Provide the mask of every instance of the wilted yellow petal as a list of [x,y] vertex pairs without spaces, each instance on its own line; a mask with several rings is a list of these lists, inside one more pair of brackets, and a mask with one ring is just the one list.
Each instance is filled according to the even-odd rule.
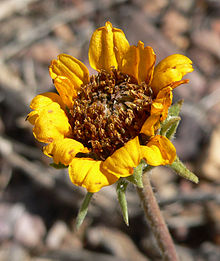
[[154,66],[156,58],[155,54],[152,48],[148,46],[144,48],[144,43],[140,41],[139,41],[137,46],[130,46],[129,51],[126,53],[122,62],[122,66],[121,70],[122,72],[133,76],[137,80],[139,84],[145,81],[148,85],[151,82],[153,74]]
[[151,114],[154,114],[161,115],[160,117],[160,121],[164,121],[167,117],[168,113],[168,110],[172,103],[173,94],[172,93],[172,88],[170,87],[166,87],[159,91],[159,92],[156,98],[152,104],[151,107]]
[[190,59],[183,55],[179,54],[175,54],[167,57],[160,62],[155,68],[153,78],[151,85],[152,89],[156,95],[160,90],[166,86],[167,86],[174,82],[179,81],[181,80],[184,75],[193,71],[192,62]]
[[73,184],[84,187],[90,192],[94,193],[100,190],[102,187],[110,185],[116,182],[118,179],[117,177],[108,173],[103,174],[100,167],[102,163],[102,161],[96,161],[91,159],[81,158],[74,158],[69,167],[69,175],[71,180]]
[[62,138],[54,141],[48,145],[43,148],[43,150],[44,154],[50,157],[53,157],[54,163],[58,164],[61,163],[67,166],[68,165],[69,165],[74,158],[77,153],[82,152],[88,152],[88,149],[83,146],[83,144],[75,140],[68,138]]
[[71,134],[71,127],[68,121],[68,119],[65,113],[60,107],[58,103],[54,102],[49,105],[44,107],[44,109],[40,110],[37,118],[35,121],[35,125],[33,129],[33,133],[36,139],[41,142],[48,143],[60,138],[67,137]]
[[[76,90],[79,90],[82,84],[85,84],[89,82],[89,72],[86,66],[81,62],[75,58],[69,55],[65,54],[60,54],[57,60],[53,60],[49,68],[49,72],[52,79],[56,80],[56,77],[62,76],[68,78],[69,81],[68,84],[71,84],[69,88],[73,89],[73,92]],[[56,88],[56,83],[55,86]]]
[[113,65],[117,69],[121,67],[122,58],[129,48],[129,44],[122,30],[115,28],[113,28],[111,22],[106,22],[105,26],[97,29],[93,34],[91,38],[89,49],[89,61],[92,68],[98,71],[102,69],[110,72]]
[[157,135],[150,139],[146,146],[141,146],[142,157],[146,160],[147,164],[151,165],[152,166],[156,166],[163,165],[172,164],[176,157],[176,150],[172,143],[165,137],[160,135]]
[[114,175],[118,177],[125,177],[129,176],[133,174],[133,168],[138,166],[140,162],[141,158],[140,146],[138,137],[135,137],[135,138],[129,141],[122,147],[116,151],[104,161],[101,167],[104,173],[108,173]]

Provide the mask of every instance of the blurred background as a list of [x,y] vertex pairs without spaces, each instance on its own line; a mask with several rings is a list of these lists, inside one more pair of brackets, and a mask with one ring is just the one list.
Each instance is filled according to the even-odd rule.
[[0,6],[0,261],[37,261],[68,260],[78,261],[91,260],[102,261],[162,260],[147,223],[134,187],[130,186],[127,193],[130,221],[129,228],[124,224],[117,201],[114,186],[104,188],[95,195],[84,223],[78,232],[74,231],[76,215],[86,191],[71,184],[66,170],[56,170],[48,166],[50,161],[41,151],[42,145],[34,139],[31,125],[24,120],[29,111],[29,103],[34,96],[42,92],[54,90],[48,71],[49,62],[60,53],[67,53],[81,60],[89,67],[87,55],[90,37],[96,28],[102,26],[108,19],[116,27],[123,29],[130,43],[135,44],[140,40],[153,47],[157,56],[157,62],[169,55],[175,53],[185,54],[193,61],[195,71],[187,76],[190,80],[190,84],[179,86],[174,92],[174,100],[185,99],[181,115],[182,120],[174,142],[179,156],[200,179],[200,183],[196,185],[179,177],[166,168],[159,167],[154,169],[151,176],[153,187],[167,223],[177,246],[177,250],[183,261],[216,261],[220,259],[220,123],[220,0],[129,0],[95,0],[91,1],[69,0],[0,0]]

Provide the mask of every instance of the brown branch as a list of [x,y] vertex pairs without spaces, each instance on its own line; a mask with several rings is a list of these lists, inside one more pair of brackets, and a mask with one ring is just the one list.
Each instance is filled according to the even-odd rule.
[[148,173],[144,173],[146,174],[143,174],[143,183],[144,187],[142,188],[138,188],[137,186],[137,191],[143,206],[146,218],[149,224],[156,239],[164,260],[169,261],[177,261],[179,260],[176,252],[174,244],[167,227],[161,213],[157,202],[155,197],[149,180]]

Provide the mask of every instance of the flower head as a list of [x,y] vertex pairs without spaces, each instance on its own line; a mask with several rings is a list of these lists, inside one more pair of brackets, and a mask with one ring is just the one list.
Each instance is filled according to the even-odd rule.
[[72,56],[65,54],[59,55],[57,60],[53,60],[49,68],[50,75],[59,94],[47,92],[36,96],[32,101],[30,106],[33,111],[29,113],[28,120],[34,126],[33,133],[36,139],[47,144],[43,150],[46,155],[53,158],[54,163],[69,166],[69,173],[71,181],[76,185],[83,186],[90,192],[96,192],[105,186],[113,184],[121,177],[126,177],[132,175],[134,170],[143,158],[150,165],[154,166],[171,164],[176,156],[175,148],[167,138],[157,134],[161,123],[166,119],[172,100],[172,89],[188,80],[181,80],[185,74],[192,71],[191,61],[186,57],[180,54],[172,55],[164,59],[154,68],[156,58],[153,49],[139,41],[137,46],[130,46],[123,32],[119,29],[113,28],[110,22],[106,22],[105,26],[97,29],[92,36],[89,49],[89,60],[91,67],[97,70],[98,74],[89,76],[88,68],[81,62]]

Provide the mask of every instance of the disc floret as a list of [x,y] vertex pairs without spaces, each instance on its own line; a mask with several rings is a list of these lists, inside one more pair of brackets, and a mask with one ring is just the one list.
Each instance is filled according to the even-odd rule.
[[88,84],[84,85],[79,92],[77,98],[74,102],[73,108],[70,111],[71,117],[71,122],[73,133],[73,138],[81,142],[85,146],[91,149],[92,152],[99,158],[103,160],[105,159],[131,139],[138,135],[144,122],[150,114],[150,107],[152,103],[152,92],[145,82],[139,85],[134,78],[122,73],[115,69],[114,69],[109,73],[103,70],[96,75],[92,75]]

